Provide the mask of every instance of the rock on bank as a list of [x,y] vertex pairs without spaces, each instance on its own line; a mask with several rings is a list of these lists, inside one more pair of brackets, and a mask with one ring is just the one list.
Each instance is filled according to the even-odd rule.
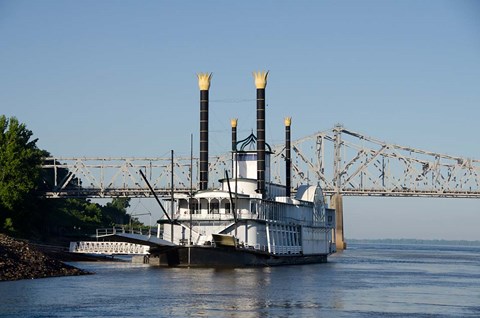
[[4,281],[24,279],[30,279],[50,277],[60,276],[83,275],[89,273],[69,265],[65,264],[60,261],[45,255],[27,243],[12,238],[0,233],[0,281]]

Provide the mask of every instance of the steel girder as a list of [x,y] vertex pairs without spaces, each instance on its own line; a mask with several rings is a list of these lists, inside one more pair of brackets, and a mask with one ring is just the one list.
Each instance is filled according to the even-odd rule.
[[480,198],[480,160],[470,159],[442,154],[384,142],[375,139],[346,129],[338,125],[331,130],[322,132],[303,138],[292,143],[294,168],[294,178],[296,182],[314,184],[318,182],[327,194],[340,193],[344,195],[383,196],[412,196],[445,197]]
[[[340,193],[344,195],[359,196],[412,196],[480,198],[480,160],[451,156],[380,141],[337,125],[332,129],[311,135],[292,142],[292,183],[293,191],[301,184],[320,184],[326,194]],[[172,167],[171,158],[47,158],[44,165],[45,179],[42,194],[48,197],[141,197],[150,196],[149,190],[139,173],[140,169],[144,172],[158,195],[169,195],[172,187],[170,183]],[[198,158],[177,158],[173,160],[174,174],[174,191],[188,193],[196,190],[198,177]],[[231,153],[209,158],[209,187],[217,187],[216,181],[224,177],[224,170],[231,170]],[[276,183],[283,183],[285,174],[284,145],[278,145],[272,148],[273,154],[271,160],[271,180]]]

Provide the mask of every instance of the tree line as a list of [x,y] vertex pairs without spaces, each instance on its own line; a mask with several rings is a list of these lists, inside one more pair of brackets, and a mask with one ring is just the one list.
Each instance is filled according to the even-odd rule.
[[[49,199],[39,196],[39,191],[53,182],[53,171],[42,169],[41,165],[50,154],[49,152],[38,148],[37,143],[38,139],[33,138],[33,132],[27,128],[25,124],[19,122],[17,118],[13,117],[8,118],[4,115],[0,115],[0,232],[21,237],[27,237],[41,240],[56,236],[91,234],[99,227],[109,227],[128,223],[132,221],[127,213],[130,202],[130,198],[115,198],[104,206],[86,199]],[[65,174],[71,173],[64,168],[60,173]],[[134,223],[138,225],[141,224],[135,218]]]

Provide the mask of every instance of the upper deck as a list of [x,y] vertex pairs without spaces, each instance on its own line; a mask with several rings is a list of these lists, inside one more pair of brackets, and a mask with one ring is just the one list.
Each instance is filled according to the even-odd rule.
[[[321,225],[325,223],[325,207],[322,197],[315,196],[316,192],[310,189],[313,195],[307,191],[303,191],[297,192],[296,198],[291,198],[283,196],[277,196],[271,199],[262,199],[261,196],[250,190],[255,184],[255,180],[247,179],[241,179],[237,181],[237,188],[238,192],[232,193],[222,190],[201,191],[197,193],[191,198],[185,195],[177,197],[177,208],[174,218],[179,221],[188,222],[191,220],[196,222],[203,221],[209,222],[220,221],[229,221],[233,222],[235,219],[234,211],[238,220],[278,221],[277,222],[311,225]],[[272,185],[272,188],[278,188],[277,191],[281,194],[281,186],[276,185]],[[224,180],[223,189],[225,186],[226,180]],[[316,186],[310,188],[319,189]]]

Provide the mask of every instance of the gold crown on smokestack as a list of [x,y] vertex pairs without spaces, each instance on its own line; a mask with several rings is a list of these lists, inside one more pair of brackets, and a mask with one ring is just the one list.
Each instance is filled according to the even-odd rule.
[[237,126],[238,119],[234,118],[235,119],[231,119],[231,126],[232,128],[236,128]]
[[261,71],[257,72],[253,72],[253,75],[255,79],[255,84],[257,89],[265,89],[267,83],[267,79],[269,71],[265,72],[266,71]]
[[291,117],[285,117],[284,122],[286,127],[287,125],[287,127],[291,126]]
[[209,90],[210,84],[210,80],[212,76],[212,73],[198,73],[197,75],[199,87],[200,90]]

